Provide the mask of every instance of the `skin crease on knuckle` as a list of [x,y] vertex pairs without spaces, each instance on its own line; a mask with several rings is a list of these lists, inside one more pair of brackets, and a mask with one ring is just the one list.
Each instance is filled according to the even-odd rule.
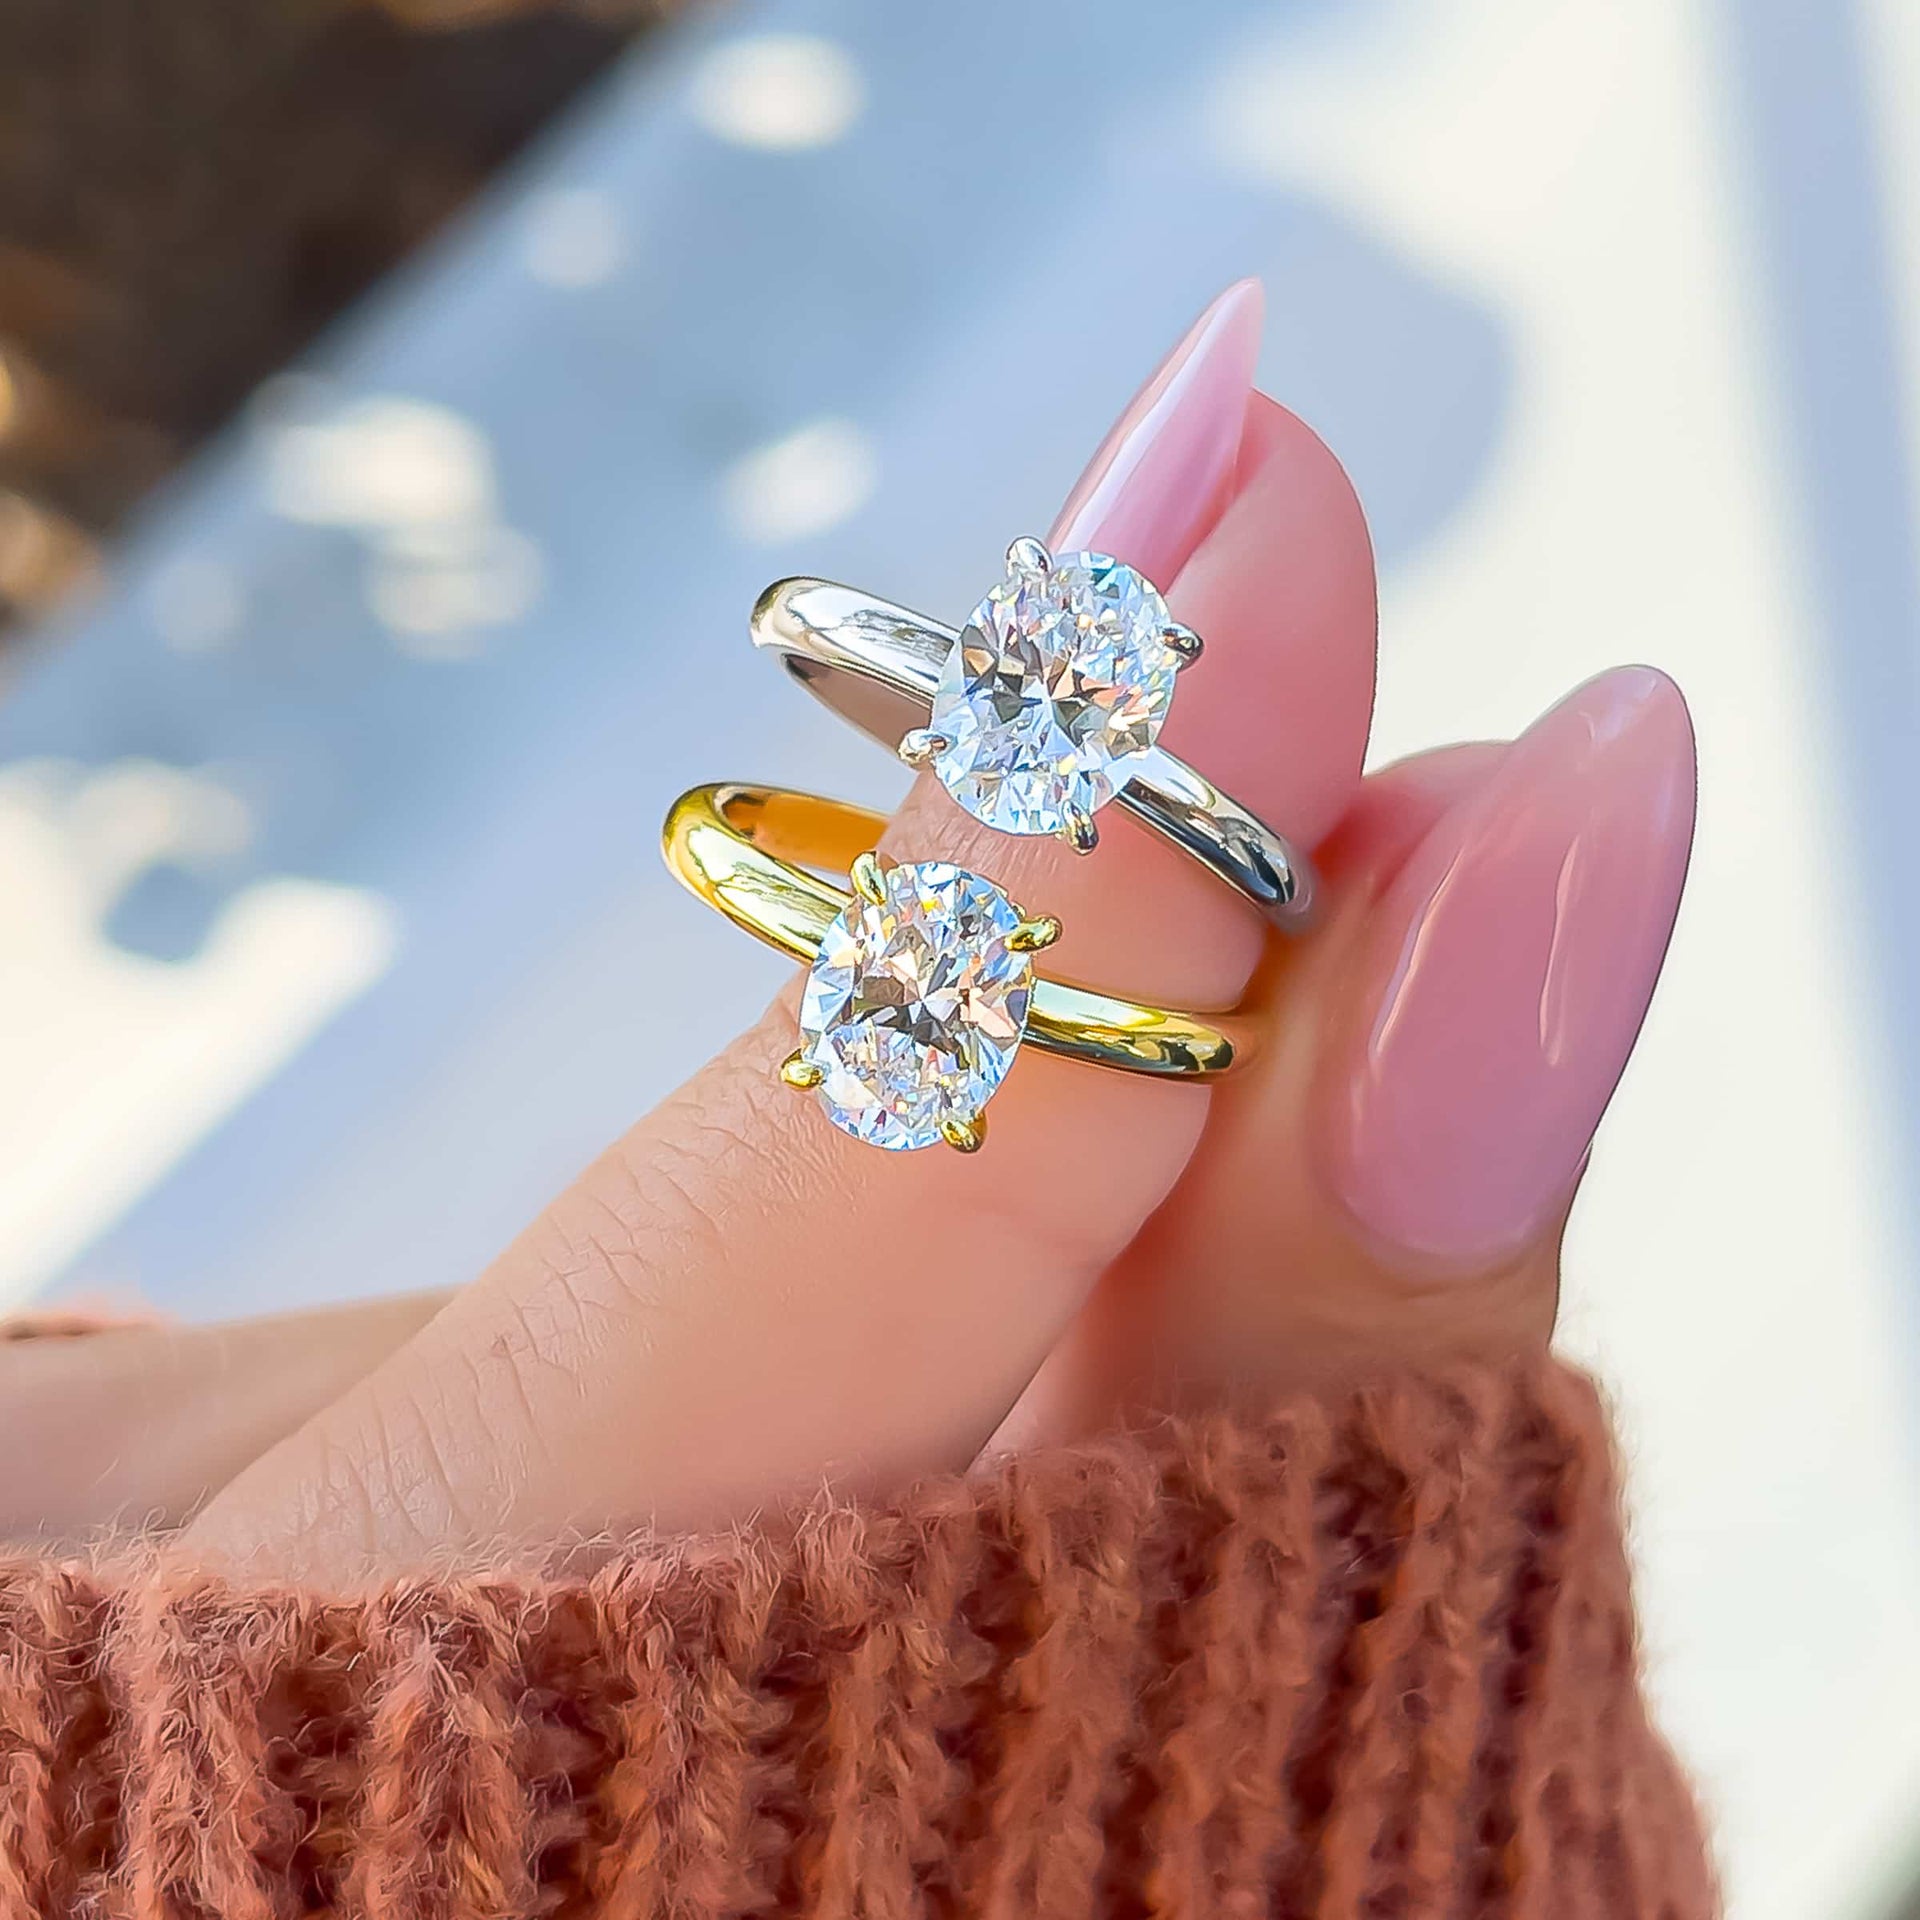
[[832,1192],[833,1168],[809,1132],[793,1128],[795,1096],[779,1082],[774,1068],[792,1044],[794,989],[785,990],[753,1029],[731,1044],[713,1069],[659,1107],[638,1138],[630,1136],[609,1149],[593,1172],[557,1201],[541,1224],[542,1262],[582,1305],[619,1322],[624,1337],[643,1336],[646,1320],[674,1308],[660,1277],[692,1271],[724,1277],[745,1209],[772,1220],[799,1207],[807,1196]]
[[[390,1548],[396,1538],[406,1539],[424,1561],[461,1515],[438,1449],[426,1434],[424,1419],[391,1416],[379,1397],[371,1396],[361,1412],[357,1428],[319,1431],[313,1439],[297,1511],[285,1518],[299,1530],[324,1528],[329,1534],[353,1545],[367,1558]],[[235,1539],[233,1549],[243,1554],[250,1543]]]

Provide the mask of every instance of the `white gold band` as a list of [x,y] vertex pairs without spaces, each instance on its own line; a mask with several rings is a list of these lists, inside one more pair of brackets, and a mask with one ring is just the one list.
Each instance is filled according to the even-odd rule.
[[[841,584],[801,576],[776,582],[762,593],[750,620],[754,644],[778,656],[794,678],[836,712],[891,750],[927,724],[948,655],[960,638],[953,628]],[[1316,888],[1311,866],[1288,841],[1157,744],[1129,760],[1115,802],[1214,871],[1284,930],[1299,933],[1312,917]]]

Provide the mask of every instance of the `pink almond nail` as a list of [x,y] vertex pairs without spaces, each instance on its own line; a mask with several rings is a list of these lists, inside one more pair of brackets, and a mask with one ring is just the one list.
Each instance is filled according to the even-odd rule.
[[1206,309],[1123,412],[1070,494],[1048,538],[1055,551],[1098,549],[1127,561],[1164,589],[1219,513],[1232,482],[1259,345],[1265,300],[1259,282],[1247,278],[1229,287]]
[[1332,1109],[1320,1138],[1328,1183],[1368,1233],[1392,1247],[1455,1264],[1482,1261],[1516,1250],[1546,1225],[1565,1201],[1636,1038],[1666,951],[1688,864],[1694,813],[1695,760],[1689,714],[1675,685],[1654,670],[1632,666],[1597,676],[1547,713],[1515,743],[1486,787],[1431,830],[1384,896],[1353,1052],[1329,1060]]

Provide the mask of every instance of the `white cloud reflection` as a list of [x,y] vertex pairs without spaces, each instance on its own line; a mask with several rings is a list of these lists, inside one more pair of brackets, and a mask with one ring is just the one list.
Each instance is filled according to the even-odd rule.
[[696,118],[715,136],[740,145],[774,151],[803,151],[829,146],[847,134],[864,105],[865,87],[852,57],[837,43],[809,34],[768,34],[727,41],[712,52],[693,78],[691,105]]
[[367,547],[364,588],[370,608],[402,649],[423,658],[458,660],[479,652],[483,629],[519,620],[538,598],[543,582],[542,556],[532,539],[502,520],[491,441],[473,421],[451,409],[404,396],[367,396],[338,406],[324,403],[324,389],[301,389],[264,414],[268,497],[279,514],[301,523],[350,529]]
[[825,416],[744,455],[727,473],[723,482],[724,507],[732,528],[744,540],[769,545],[817,535],[847,520],[870,499],[878,479],[878,455],[868,435],[852,421]]
[[395,945],[396,919],[386,901],[365,890],[284,875],[265,875],[238,888],[219,910],[199,951],[180,962],[129,952],[107,936],[107,921],[129,887],[159,864],[206,868],[245,848],[254,826],[243,800],[203,772],[135,758],[92,769],[49,758],[0,768],[0,899],[6,903],[0,954],[0,1305],[29,1294],[63,1269],[173,1167],[216,1124],[303,1047],[318,1028],[386,971]]

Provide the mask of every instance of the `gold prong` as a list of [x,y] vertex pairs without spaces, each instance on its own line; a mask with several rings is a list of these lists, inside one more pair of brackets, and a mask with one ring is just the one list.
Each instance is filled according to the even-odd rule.
[[1011,951],[1032,953],[1053,945],[1061,936],[1062,926],[1058,918],[1050,915],[1042,915],[1023,920],[1008,935],[1006,945]]
[[1163,630],[1163,640],[1176,655],[1179,668],[1184,669],[1195,663],[1201,656],[1204,646],[1201,636],[1192,629],[1180,623],[1172,623]]
[[901,740],[898,747],[898,756],[906,765],[917,770],[925,768],[932,760],[948,750],[951,743],[944,735],[927,728],[916,728],[907,733]]
[[803,1050],[797,1049],[785,1058],[779,1069],[780,1079],[789,1087],[802,1092],[819,1086],[825,1078],[825,1072],[817,1063],[807,1058]]
[[868,903],[878,905],[884,903],[887,896],[884,869],[876,852],[868,851],[857,855],[850,865],[849,877],[855,892]]
[[1030,536],[1024,536],[1013,541],[1007,550],[1006,565],[1009,573],[1026,573],[1044,576],[1052,567],[1052,557],[1045,545],[1039,540]]
[[1098,844],[1099,834],[1097,826],[1091,815],[1083,808],[1069,807],[1066,812],[1066,823],[1060,835],[1078,854],[1090,854]]
[[955,1117],[942,1121],[940,1128],[941,1136],[948,1146],[959,1152],[970,1154],[978,1151],[984,1143],[986,1135],[986,1116],[977,1114],[970,1117]]

